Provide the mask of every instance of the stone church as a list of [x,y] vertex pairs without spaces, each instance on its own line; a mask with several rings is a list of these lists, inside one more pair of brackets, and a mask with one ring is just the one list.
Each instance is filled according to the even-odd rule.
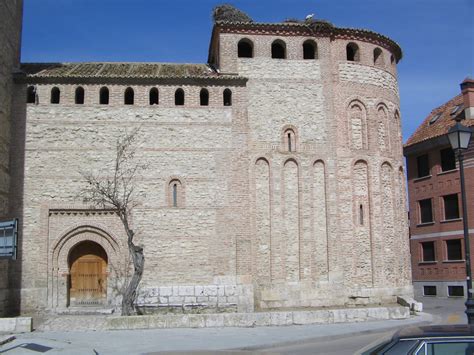
[[133,211],[132,225],[145,252],[145,270],[136,303],[145,310],[175,310],[211,312],[235,312],[302,307],[333,307],[394,303],[397,295],[412,295],[397,69],[402,53],[398,43],[371,30],[340,28],[320,19],[290,20],[279,23],[258,23],[242,14],[236,17],[215,16],[206,64],[122,63],[20,63],[21,0],[7,0],[0,4],[1,72],[1,217],[19,219],[17,260],[1,260],[2,307],[21,312],[43,311],[60,312],[79,306],[114,308],[119,301],[120,287],[130,263],[124,230],[115,212],[87,205],[78,196],[85,183],[81,171],[104,172],[114,161],[116,139],[140,126],[138,160],[149,165],[135,184],[142,197]]

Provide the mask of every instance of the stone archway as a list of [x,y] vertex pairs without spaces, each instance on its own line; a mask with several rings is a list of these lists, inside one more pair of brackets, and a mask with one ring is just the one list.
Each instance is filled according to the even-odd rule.
[[108,259],[105,250],[97,243],[90,241],[84,241],[75,245],[70,251],[68,259],[69,268],[68,293],[68,304],[72,306],[99,305],[105,305],[107,297],[107,267]]
[[[51,296],[48,302],[50,307],[59,311],[75,305],[115,305],[118,291],[116,285],[126,258],[122,255],[123,249],[117,238],[102,226],[87,225],[75,226],[61,233],[61,237],[53,244],[50,252],[51,262],[51,281],[48,288]],[[96,276],[81,276],[85,278],[89,277],[103,284],[96,290],[95,301],[87,295],[87,291],[82,291],[84,294],[79,303],[77,294],[70,295],[72,286],[76,292],[76,285],[71,278],[76,270],[75,264],[78,260],[86,263],[91,262],[93,265],[79,267],[79,271],[87,271],[82,274]],[[86,284],[80,287],[87,289],[87,282],[83,280]]]

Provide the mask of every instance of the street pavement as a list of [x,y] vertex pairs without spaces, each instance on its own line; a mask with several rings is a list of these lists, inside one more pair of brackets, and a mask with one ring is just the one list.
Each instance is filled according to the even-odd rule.
[[389,333],[393,333],[397,329],[411,325],[428,324],[465,323],[463,299],[438,300],[434,299],[423,299],[425,306],[425,313],[406,320],[392,320],[355,323],[269,327],[237,328],[166,329],[81,332],[36,332],[16,335],[16,339],[0,347],[0,354],[72,354],[194,354],[318,354],[337,355],[352,354],[359,349]]

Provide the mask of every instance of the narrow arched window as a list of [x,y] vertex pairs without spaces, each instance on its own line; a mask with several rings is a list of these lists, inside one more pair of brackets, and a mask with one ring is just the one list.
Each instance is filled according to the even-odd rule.
[[127,105],[133,105],[134,103],[134,90],[130,87],[129,87],[125,90],[124,97],[124,104]]
[[303,43],[303,59],[317,59],[317,46],[315,42],[311,40],[308,40]]
[[51,104],[59,104],[60,102],[60,89],[56,87],[53,87],[51,91],[51,101],[50,99]]
[[359,223],[361,226],[364,225],[364,215],[363,206],[361,203],[359,206]]
[[223,93],[223,105],[226,106],[232,106],[232,91],[229,89],[225,89]]
[[184,90],[180,88],[175,91],[175,105],[179,106],[184,105],[185,101],[185,97]]
[[286,147],[286,149],[288,152],[292,152],[296,151],[296,137],[295,132],[293,129],[289,128],[284,131],[284,135],[283,139]]
[[373,57],[374,65],[378,66],[382,66],[384,63],[383,58],[383,54],[381,49],[379,48],[375,48],[373,52]]
[[358,45],[352,42],[348,44],[346,48],[346,56],[348,61],[354,61],[358,62],[360,59],[359,50]]
[[391,62],[392,66],[395,62],[395,56],[394,58],[393,53],[390,57]]
[[149,94],[149,104],[152,105],[158,105],[159,103],[159,93],[157,88],[151,88]]
[[172,179],[169,183],[168,190],[169,206],[172,207],[183,207],[184,203],[184,195],[182,187],[181,181],[177,179]]
[[238,42],[238,57],[241,58],[252,58],[253,56],[253,42],[248,39],[243,39]]
[[27,103],[36,103],[36,88],[33,86],[29,86],[27,89]]
[[286,57],[286,45],[283,41],[279,40],[275,40],[272,44],[271,49],[272,54],[272,58],[279,59],[285,59]]
[[109,103],[109,90],[107,87],[103,87],[100,89],[99,96],[99,101],[101,105],[108,105]]
[[200,92],[200,105],[203,106],[208,106],[209,104],[209,94],[208,90],[203,88]]
[[84,104],[84,100],[85,94],[84,89],[81,87],[77,87],[75,91],[75,104]]

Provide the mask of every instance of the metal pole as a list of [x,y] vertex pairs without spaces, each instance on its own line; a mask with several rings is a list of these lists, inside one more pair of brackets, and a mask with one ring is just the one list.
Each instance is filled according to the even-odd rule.
[[468,324],[474,324],[474,301],[472,291],[472,272],[471,268],[470,247],[470,243],[468,225],[468,218],[466,197],[464,176],[463,157],[462,150],[458,150],[458,157],[460,173],[461,195],[462,203],[463,217],[464,243],[465,253],[467,292],[467,299],[465,304],[466,308],[465,312],[468,320]]

